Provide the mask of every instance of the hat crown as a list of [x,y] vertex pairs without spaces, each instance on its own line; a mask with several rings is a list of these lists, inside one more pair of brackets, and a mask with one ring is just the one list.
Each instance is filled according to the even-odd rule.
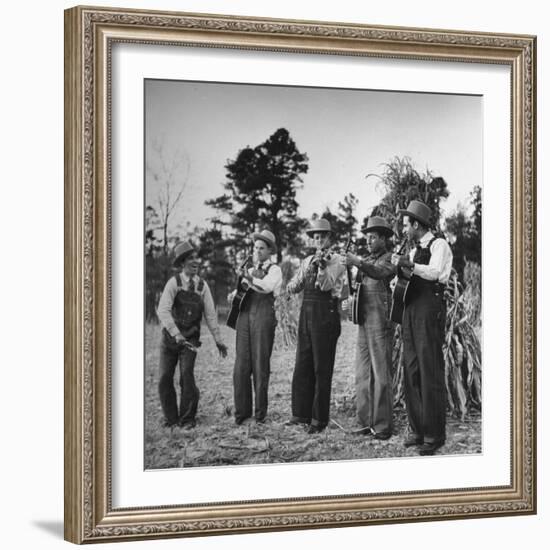
[[366,232],[373,231],[377,229],[382,229],[387,231],[393,233],[393,230],[388,221],[384,218],[380,216],[370,216],[367,222]]
[[267,230],[262,230],[260,233],[256,234],[258,238],[258,236],[260,236],[274,243],[275,243],[275,237],[274,235],[271,231]]
[[307,234],[311,234],[317,232],[332,232],[330,223],[327,219],[323,218],[319,218],[310,221],[310,227],[306,231]]
[[252,238],[253,241],[260,240],[265,242],[275,253],[277,249],[276,244],[276,240],[274,234],[270,231],[265,229],[260,232],[253,233]]
[[187,255],[195,250],[189,241],[184,241],[177,244],[174,250],[174,264],[175,264],[184,259],[186,255]]
[[430,207],[422,201],[416,200],[411,200],[406,210],[402,210],[401,212],[406,215],[412,216],[427,225],[430,225],[430,221],[432,216],[432,211]]

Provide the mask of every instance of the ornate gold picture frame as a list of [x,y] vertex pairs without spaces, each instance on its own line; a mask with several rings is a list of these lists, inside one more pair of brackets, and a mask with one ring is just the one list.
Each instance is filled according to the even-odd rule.
[[[536,513],[536,344],[536,185],[535,96],[536,37],[531,36],[388,27],[375,27],[337,23],[275,20],[238,17],[101,8],[76,7],[65,11],[65,514],[65,539],[78,543],[361,525]],[[498,183],[510,190],[510,227],[486,228],[488,241],[505,232],[510,241],[510,288],[504,289],[510,306],[510,410],[510,444],[509,483],[474,487],[431,488],[428,482],[423,490],[400,490],[307,496],[189,502],[117,507],[113,504],[112,442],[114,435],[111,413],[117,397],[112,390],[113,365],[112,352],[112,223],[117,214],[112,207],[112,122],[113,74],[112,51],[117,44],[135,44],[154,47],[169,46],[327,56],[414,60],[420,63],[441,62],[502,66],[509,69],[510,119],[510,181]],[[141,429],[140,418],[132,429]]]

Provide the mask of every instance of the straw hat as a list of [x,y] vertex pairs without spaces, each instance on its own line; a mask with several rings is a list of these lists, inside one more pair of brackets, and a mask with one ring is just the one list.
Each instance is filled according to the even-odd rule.
[[258,233],[256,232],[252,234],[252,241],[260,240],[266,243],[271,249],[274,254],[277,250],[276,242],[274,234],[268,230],[263,230]]
[[311,220],[309,228],[305,231],[307,235],[311,236],[312,234],[320,232],[332,232],[331,226],[329,221],[324,218],[318,218],[320,219]]
[[362,231],[365,233],[374,232],[380,233],[389,237],[393,236],[393,230],[389,223],[381,216],[372,216],[368,219],[366,228]]
[[183,241],[176,246],[174,252],[174,256],[173,265],[176,267],[180,265],[184,262],[187,257],[195,250],[191,244],[187,241]]
[[405,215],[411,216],[418,220],[426,226],[430,226],[431,224],[430,220],[432,215],[432,211],[424,202],[416,200],[412,200],[404,211],[402,208],[399,212]]

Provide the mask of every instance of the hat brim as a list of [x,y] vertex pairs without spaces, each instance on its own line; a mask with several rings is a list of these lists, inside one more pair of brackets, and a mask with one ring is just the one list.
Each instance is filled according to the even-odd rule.
[[393,230],[384,226],[373,226],[361,231],[365,234],[372,232],[376,232],[381,233],[389,237],[393,236],[394,234]]
[[253,233],[252,237],[253,241],[260,240],[267,244],[274,253],[277,252],[277,248],[276,244],[271,241],[261,234],[257,233]]
[[328,230],[329,229],[308,229],[304,232],[309,236],[315,233],[328,233],[332,234],[333,233],[332,229]]
[[421,216],[418,215],[405,209],[400,209],[399,212],[402,215],[406,215],[414,217],[417,220],[421,221],[424,225],[429,226],[431,225],[430,222]]

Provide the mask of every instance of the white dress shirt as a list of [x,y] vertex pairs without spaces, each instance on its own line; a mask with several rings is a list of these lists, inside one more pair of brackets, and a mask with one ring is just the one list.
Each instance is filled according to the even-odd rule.
[[[431,256],[429,264],[425,265],[421,264],[414,264],[413,274],[429,281],[436,281],[444,284],[448,282],[451,273],[453,258],[452,252],[450,247],[446,240],[442,238],[437,238],[432,244],[430,248]],[[435,236],[429,231],[420,239],[419,244],[421,248],[427,248],[428,244]],[[416,250],[414,247],[410,252],[409,259],[413,262]]]
[[[275,298],[280,294],[282,283],[282,273],[281,269],[278,265],[274,264],[268,260],[260,264],[260,266],[264,271],[268,268],[266,275],[262,278],[252,277],[252,289],[259,293],[266,294],[273,292]],[[248,274],[251,275],[255,269],[254,267],[248,269]]]

